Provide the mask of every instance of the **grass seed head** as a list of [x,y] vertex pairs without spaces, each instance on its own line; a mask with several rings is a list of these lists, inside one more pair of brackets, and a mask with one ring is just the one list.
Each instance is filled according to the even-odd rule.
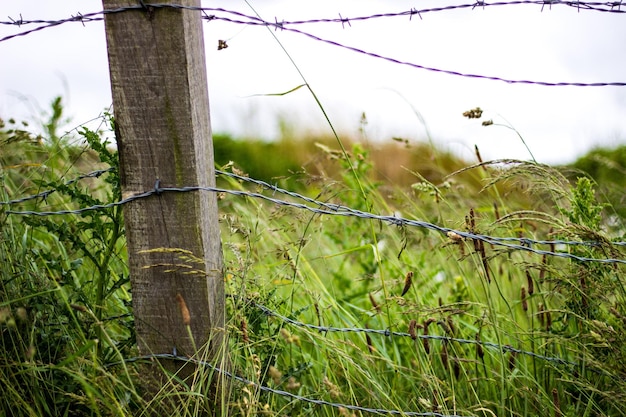
[[421,324],[417,324],[416,320],[412,319],[409,323],[408,331],[412,339],[415,340],[417,339],[417,328],[421,328],[423,327]]
[[241,327],[240,329],[242,333],[242,338],[245,343],[249,343],[249,337],[247,327],[247,323],[245,319],[242,319],[241,322]]
[[[423,324],[423,333],[426,337],[429,333],[428,330],[428,326],[432,323],[436,321],[434,318],[430,318],[426,320],[425,320]],[[425,351],[428,355],[430,352],[430,348],[429,341],[427,338],[423,338],[422,340]]]
[[463,237],[455,232],[453,231],[448,231],[447,234],[448,238],[454,243],[457,244],[463,241]]
[[381,312],[381,310],[380,306],[376,301],[372,294],[373,293],[368,293],[369,298],[373,308],[379,313]]
[[475,339],[477,342],[476,346],[477,352],[477,356],[482,359],[484,358],[484,351],[482,346],[480,337],[479,333],[476,333],[475,338]]
[[189,326],[191,320],[190,316],[190,312],[188,308],[184,299],[180,293],[177,293],[176,298],[177,303],[182,316],[183,323],[185,326]]
[[462,113],[463,117],[465,117],[469,119],[478,119],[482,117],[483,110],[479,107],[477,107],[464,112]]
[[541,261],[542,266],[540,270],[539,277],[539,283],[543,282],[545,276],[547,263],[547,256],[545,253],[542,257],[542,263]]
[[277,385],[279,384],[282,377],[282,372],[277,369],[276,367],[272,366],[270,366],[268,370],[269,377],[270,376],[275,384]]
[[532,295],[534,292],[534,285],[532,277],[529,270],[527,269],[526,268],[526,273],[528,288],[528,295]]
[[553,404],[555,408],[555,417],[560,417],[563,415],[561,411],[560,402],[557,388],[553,388],[552,391]]
[[552,320],[550,311],[546,311],[545,313],[546,315],[546,331],[550,331],[552,323]]
[[76,304],[70,304],[70,307],[75,310],[78,311],[83,312],[87,312],[87,308],[84,306]]
[[511,351],[509,357],[508,363],[508,367],[509,371],[511,371],[515,368],[516,362],[516,357],[517,353],[513,351]]
[[483,162],[483,160],[480,153],[478,146],[475,143],[474,149],[475,147],[475,154],[479,163],[482,164]]
[[413,272],[411,271],[409,271],[406,275],[404,283],[404,287],[402,291],[401,296],[403,296],[408,292],[411,287],[412,283]]
[[368,348],[369,352],[373,354],[376,350],[372,343],[371,337],[366,332],[366,341]]
[[448,354],[447,348],[447,344],[444,342],[441,349],[440,355],[442,363],[446,369],[449,367]]

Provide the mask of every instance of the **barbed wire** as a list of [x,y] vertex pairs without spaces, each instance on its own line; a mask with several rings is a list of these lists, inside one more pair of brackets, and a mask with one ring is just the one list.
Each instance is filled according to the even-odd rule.
[[[345,18],[339,15],[339,19],[317,19],[293,21],[279,21],[276,17],[274,22],[266,21],[257,17],[234,11],[221,8],[208,8],[182,5],[178,4],[143,4],[84,14],[79,13],[68,18],[54,21],[38,20],[24,20],[21,16],[17,20],[12,18],[8,21],[2,21],[0,24],[21,26],[31,24],[43,24],[43,26],[33,29],[1,38],[1,42],[51,27],[70,22],[90,22],[102,20],[104,15],[134,10],[144,10],[169,8],[202,11],[204,19],[208,21],[219,20],[239,24],[262,26],[293,32],[327,44],[348,50],[374,58],[423,70],[461,77],[503,82],[511,84],[528,84],[553,87],[562,86],[590,87],[617,86],[621,87],[626,86],[626,82],[554,82],[531,80],[511,79],[493,76],[469,73],[432,67],[409,62],[367,51],[332,40],[322,38],[318,36],[289,26],[314,23],[328,23],[339,22],[344,26],[352,21],[361,21],[370,19],[409,16],[417,15],[421,18],[422,14],[469,8],[473,9],[495,6],[506,6],[526,4],[531,5],[548,5],[564,5],[582,10],[592,10],[623,14],[626,10],[621,10],[621,1],[605,2],[587,2],[552,0],[516,0],[518,1],[488,3],[484,1],[419,10],[414,8],[407,11],[371,15],[352,18]],[[209,15],[208,12],[230,14],[247,20],[239,20],[223,16]]]
[[[579,87],[601,87],[608,86],[621,87],[626,86],[626,82],[594,82],[590,83],[582,82],[557,82],[517,79],[512,79],[501,77],[479,74],[467,73],[427,66],[410,62],[368,51],[332,40],[323,38],[314,34],[297,29],[289,27],[283,22],[270,22],[249,16],[250,19],[257,19],[257,22],[249,22],[214,16],[206,16],[205,19],[210,20],[224,20],[232,23],[265,26],[279,30],[291,32],[305,36],[314,40],[374,58],[422,70],[467,78],[479,79],[504,82],[510,84],[523,84],[556,87],[572,86]],[[349,22],[350,19],[343,19]]]
[[[44,201],[52,194],[58,191],[55,189],[49,189],[36,194],[24,197],[19,199],[7,201],[0,201],[0,206],[7,205],[13,205],[40,198]],[[67,186],[77,182],[83,179],[90,178],[98,178],[104,174],[112,171],[116,168],[106,168],[108,169],[97,170],[81,175],[78,177],[68,181],[63,184]]]
[[[242,181],[248,182],[276,192],[290,196],[335,211],[344,210],[350,212],[359,212],[349,207],[341,205],[323,202],[300,194],[295,192],[284,189],[261,180],[256,179],[234,173],[218,170],[216,170],[216,174],[230,177]],[[521,237],[499,237],[489,236],[493,240],[505,242],[509,241],[514,242],[519,242],[520,244],[528,246],[533,245],[556,245],[579,246],[599,246],[600,242],[590,241],[547,240],[539,240]],[[611,242],[612,245],[619,246],[626,246],[626,241],[620,241],[616,242]],[[517,162],[513,160],[509,162]]]
[[393,331],[386,329],[358,328],[359,327],[339,327],[315,325],[298,321],[287,317],[261,304],[247,298],[245,301],[263,312],[265,315],[275,317],[293,326],[310,329],[323,333],[331,333],[335,332],[344,333],[359,333],[374,334],[389,337],[398,337],[427,340],[433,340],[463,344],[478,345],[504,352],[509,352],[536,358],[544,361],[562,365],[577,366],[575,362],[568,361],[561,358],[541,355],[534,352],[522,350],[509,345],[502,345],[488,341],[465,339],[446,336],[426,334],[419,334],[411,335],[410,333]]
[[[299,198],[323,208],[314,207],[301,203],[289,201],[267,196],[263,194],[241,190],[236,190],[205,186],[165,187],[160,187],[160,180],[156,179],[154,189],[133,195],[119,201],[71,210],[70,209],[55,211],[7,210],[5,214],[18,215],[49,216],[75,214],[82,214],[89,211],[96,211],[126,204],[136,200],[171,192],[187,192],[204,191],[227,194],[265,200],[277,205],[305,210],[322,215],[331,215],[375,220],[397,226],[405,226],[418,227],[446,234],[452,233],[464,239],[476,240],[493,245],[515,250],[525,251],[541,255],[560,257],[581,262],[595,262],[607,264],[626,264],[626,259],[606,258],[594,258],[581,256],[566,252],[557,252],[532,248],[532,240],[523,238],[502,238],[462,231],[419,220],[412,220],[401,217],[380,215],[315,200],[290,191],[289,195]],[[511,239],[520,243],[510,243]]]
[[[252,178],[247,176],[220,170],[215,170],[217,176],[226,176],[241,181],[250,183],[275,192],[308,202],[335,212],[344,211],[358,214],[359,211],[343,205],[325,202],[311,198],[293,191],[282,188],[264,181]],[[600,246],[601,242],[591,241],[551,240],[540,240],[522,237],[504,237],[488,236],[491,240],[502,242],[516,242],[523,246],[542,245],[587,246],[592,247]],[[0,206],[6,206],[15,205],[35,199],[41,198],[44,200],[51,194],[58,190],[53,189],[49,189],[34,195],[28,196],[13,200],[4,201],[0,201]],[[96,178],[106,173],[111,172],[115,168],[107,168],[109,169],[97,170],[79,176],[66,182],[66,186],[86,178]],[[615,246],[626,246],[626,241],[610,242]],[[449,229],[441,228],[440,232],[458,232],[453,229]],[[47,212],[48,215],[59,214],[78,214],[58,212]],[[20,214],[20,212],[10,210],[9,214]]]
[[[622,1],[591,2],[579,1],[547,0],[519,0],[496,2],[478,0],[471,3],[455,4],[437,7],[418,9],[414,8],[398,12],[379,13],[349,18],[339,15],[339,17],[296,20],[280,20],[281,25],[294,25],[324,23],[341,23],[344,28],[346,23],[384,18],[404,17],[409,16],[410,20],[415,15],[420,17],[425,14],[464,9],[484,9],[496,6],[535,5],[541,6],[542,12],[547,4],[550,10],[552,6],[565,6],[582,10],[586,10],[620,14],[626,13],[626,10],[621,9]],[[18,20],[9,16],[7,21],[0,21],[0,25],[20,27],[35,24],[44,24],[48,27],[71,22],[83,22],[102,21],[104,15],[133,10],[144,10],[148,8],[168,8],[192,10],[207,12],[219,12],[236,15],[257,21],[261,24],[267,23],[255,16],[250,16],[243,13],[222,8],[200,7],[177,4],[157,4],[147,3],[123,7],[84,14],[80,12],[68,18],[56,20],[32,19],[24,19],[21,14]],[[276,24],[280,21],[276,18]]]
[[223,369],[208,362],[171,353],[163,353],[161,354],[149,354],[126,359],[105,365],[107,367],[116,366],[125,363],[130,363],[147,360],[160,359],[173,360],[192,363],[199,366],[210,368],[219,373],[233,380],[269,393],[316,405],[329,406],[334,408],[343,409],[381,415],[393,415],[431,417],[466,417],[460,415],[452,414],[452,415],[433,412],[404,411],[375,408],[371,408],[350,404],[345,404],[318,399],[315,399],[292,393],[288,391],[276,389],[263,385]]

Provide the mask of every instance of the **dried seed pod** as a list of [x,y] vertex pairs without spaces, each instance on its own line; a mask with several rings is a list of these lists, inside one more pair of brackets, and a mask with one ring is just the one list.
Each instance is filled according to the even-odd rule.
[[482,164],[483,162],[483,160],[480,153],[478,146],[475,143],[475,154],[479,163]]
[[280,371],[275,367],[271,365],[269,366],[268,373],[269,375],[272,379],[274,383],[278,385],[280,383],[282,376],[282,372]]
[[302,385],[298,382],[297,382],[296,378],[292,376],[291,375],[288,379],[287,384],[286,386],[287,390],[292,391],[297,390]]
[[580,278],[581,297],[581,301],[583,308],[584,308],[586,312],[588,308],[587,295],[587,287],[585,277],[584,279],[584,276]]
[[374,353],[376,350],[372,343],[371,337],[366,332],[366,341],[368,348],[370,352],[370,353]]
[[545,253],[542,257],[542,266],[539,275],[539,283],[543,282],[545,276],[547,263],[547,256]]
[[442,350],[441,348],[440,356],[442,363],[446,369],[449,367],[448,354],[447,347],[447,343],[444,342],[442,345]]
[[[428,336],[429,332],[428,331],[428,327],[431,323],[437,321],[433,318],[430,318],[423,322],[423,332],[424,336]],[[427,337],[426,337],[422,339],[422,340],[425,351],[428,355],[430,352],[430,348],[429,341]]]
[[552,320],[550,311],[546,311],[546,331],[550,331],[552,323]]
[[516,357],[517,353],[515,351],[511,351],[509,357],[508,363],[508,367],[509,371],[512,371],[515,367],[516,361]]
[[470,208],[469,217],[469,227],[471,232],[474,233],[475,229],[475,216],[474,209],[472,208]]
[[225,40],[218,40],[218,51],[224,49],[228,48],[227,41]]
[[417,339],[417,335],[416,330],[417,324],[416,320],[412,319],[409,323],[408,331],[412,339],[415,340]]
[[87,308],[84,306],[76,304],[70,304],[70,307],[75,310],[82,312],[87,312]]
[[318,325],[321,326],[322,326],[322,322],[320,310],[318,304],[319,303],[314,303],[314,306],[318,320]]
[[465,117],[469,119],[479,119],[482,115],[483,111],[480,107],[476,107],[476,108],[463,112],[463,117]]
[[184,299],[180,293],[177,293],[176,298],[177,303],[182,316],[183,323],[185,326],[189,326],[191,318],[190,317],[190,313],[188,308]]
[[413,272],[411,271],[409,271],[406,275],[404,283],[404,287],[402,291],[401,296],[403,296],[408,292],[411,287],[412,283]]
[[457,233],[453,231],[449,231],[446,233],[448,237],[449,238],[451,239],[453,243],[460,243],[463,239],[463,237]]
[[381,310],[380,306],[376,301],[371,293],[368,293],[369,298],[372,305],[375,310],[379,313],[381,312]]
[[242,319],[240,329],[242,333],[242,338],[244,342],[245,343],[249,343],[249,337],[247,327],[247,323],[245,319]]
[[563,415],[560,406],[558,391],[555,387],[552,390],[553,404],[555,408],[555,417],[560,417]]
[[449,327],[450,331],[450,336],[453,337],[455,336],[456,332],[456,326],[455,326],[451,315],[450,314],[447,318],[447,323]]
[[452,332],[447,322],[443,320],[438,320],[437,323],[443,330],[445,334],[449,336],[453,336],[452,333]]
[[534,292],[534,285],[532,277],[528,269],[525,271],[526,273],[528,288],[528,295],[532,295]]
[[537,307],[538,309],[538,316],[541,326],[543,327],[545,323],[545,314],[544,307],[543,303],[539,302]]
[[476,333],[475,338],[475,339],[477,342],[476,346],[477,352],[477,356],[482,359],[484,358],[484,351],[481,342],[479,333]]
[[490,283],[491,279],[489,270],[488,261],[487,259],[483,241],[479,241],[478,245],[481,258],[485,273],[485,277],[486,277],[488,283]]
[[525,312],[528,310],[528,306],[526,294],[526,288],[522,286],[521,289],[521,301],[522,307]]

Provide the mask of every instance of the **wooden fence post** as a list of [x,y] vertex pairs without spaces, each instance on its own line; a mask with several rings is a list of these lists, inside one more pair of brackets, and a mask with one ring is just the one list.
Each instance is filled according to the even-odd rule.
[[[123,197],[153,189],[158,179],[161,187],[212,186],[215,180],[201,11],[148,7],[143,9],[105,14],[105,23],[118,150],[120,158]],[[223,349],[225,319],[222,258],[215,193],[195,191],[182,193],[169,192],[130,202],[124,206],[124,213],[138,348],[141,354],[176,353],[191,357],[199,351],[212,358]],[[171,251],[150,251],[159,248],[185,249],[204,261],[204,265],[190,265],[201,271],[197,273],[171,265],[190,264]],[[106,11],[140,4],[137,0],[102,0]],[[186,6],[200,6],[200,0],[150,0],[154,3],[174,3]],[[165,361],[167,369],[178,370],[182,363]],[[182,307],[183,300],[188,309],[190,322],[186,320]]]

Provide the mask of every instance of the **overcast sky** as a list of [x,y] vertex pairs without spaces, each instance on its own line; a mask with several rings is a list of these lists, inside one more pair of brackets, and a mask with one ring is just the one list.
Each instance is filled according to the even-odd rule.
[[[358,138],[361,114],[367,115],[367,139],[385,142],[396,136],[412,141],[425,140],[428,131],[437,145],[472,159],[474,143],[478,145],[484,158],[531,158],[514,131],[498,126],[482,127],[479,121],[463,119],[462,112],[478,106],[485,110],[484,117],[498,123],[510,123],[522,135],[538,162],[555,163],[568,162],[597,145],[612,146],[626,143],[626,87],[550,87],[466,78],[400,65],[311,39],[304,35],[213,20],[204,26],[213,131],[248,137],[275,138],[278,134],[281,119],[297,132],[331,132],[312,95],[303,88],[285,96],[262,96],[287,91],[303,83],[299,70],[314,90],[339,133]],[[420,15],[331,23],[311,23],[292,27],[354,48],[427,67],[511,79],[556,82],[626,82],[626,14],[595,12],[555,4],[551,7],[538,5],[501,6],[426,13]],[[55,95],[64,95],[72,127],[97,116],[112,103],[103,22],[80,23],[71,22],[0,43],[0,117],[37,118],[38,108],[46,108]],[[324,0],[297,1],[249,0],[249,4],[266,20],[275,22],[319,18],[345,18],[469,3],[461,0],[416,1]],[[93,0],[53,1],[48,0],[2,1],[0,19],[60,19],[102,10],[102,3]],[[244,1],[203,1],[203,6],[236,10],[251,16],[255,13]],[[1,25],[0,38],[35,27]],[[217,51],[219,39],[227,40],[228,48]],[[215,11],[217,17],[235,17],[227,13]],[[273,36],[279,39],[289,56]]]

